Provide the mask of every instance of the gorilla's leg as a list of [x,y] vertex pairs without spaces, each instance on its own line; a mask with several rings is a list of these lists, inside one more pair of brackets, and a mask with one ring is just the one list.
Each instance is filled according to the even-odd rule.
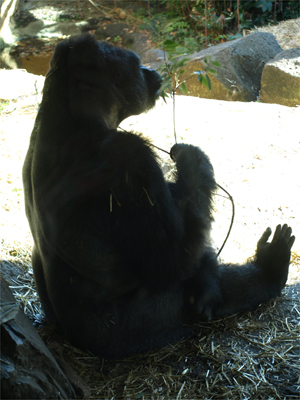
[[112,354],[116,350],[116,354],[131,354],[144,352],[148,350],[162,347],[186,337],[190,336],[195,328],[189,324],[190,319],[186,305],[183,284],[172,289],[158,293],[151,293],[146,290],[142,289],[131,298],[121,304],[121,301],[116,314],[114,335],[114,340],[110,341],[109,347]]
[[161,291],[150,290],[146,287],[142,287],[121,297],[107,301],[100,298],[101,292],[97,297],[97,289],[92,282],[73,274],[70,283],[60,277],[60,287],[64,289],[54,292],[56,304],[62,304],[54,309],[59,315],[59,322],[65,332],[72,343],[99,356],[111,358],[119,358],[161,347],[167,345],[190,335],[195,328],[187,325],[189,321],[189,317],[186,305],[185,288],[183,283],[169,289]]

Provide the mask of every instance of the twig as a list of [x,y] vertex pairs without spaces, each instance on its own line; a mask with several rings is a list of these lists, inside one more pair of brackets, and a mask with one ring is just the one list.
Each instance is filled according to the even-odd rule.
[[228,232],[224,241],[222,245],[217,254],[217,258],[219,256],[226,243],[231,231],[233,225],[235,213],[235,209],[234,202],[232,197],[227,190],[224,189],[221,185],[217,184],[217,186],[225,192],[228,196],[232,204],[232,214],[230,226]]
[[175,143],[177,144],[176,128],[175,125],[175,90],[177,89],[173,90],[172,89],[173,105],[173,123],[174,133]]

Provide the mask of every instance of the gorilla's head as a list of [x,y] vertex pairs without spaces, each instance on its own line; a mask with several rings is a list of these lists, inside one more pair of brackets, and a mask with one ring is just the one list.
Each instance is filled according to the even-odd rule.
[[120,122],[129,116],[139,114],[148,110],[154,106],[158,91],[161,85],[161,79],[158,73],[141,65],[139,57],[134,52],[113,46],[106,42],[99,42],[90,35],[74,37],[60,43],[56,47],[55,52],[50,64],[50,69],[46,78],[45,93],[53,87],[57,98],[60,92],[59,102],[62,98],[69,103],[69,110],[74,119],[101,119],[108,128],[116,128]]

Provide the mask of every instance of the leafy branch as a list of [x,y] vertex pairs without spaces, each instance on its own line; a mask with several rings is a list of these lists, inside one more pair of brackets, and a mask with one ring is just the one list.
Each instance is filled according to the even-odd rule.
[[185,65],[191,60],[186,56],[188,55],[185,48],[172,40],[166,40],[164,43],[164,48],[168,56],[160,69],[162,79],[162,83],[160,91],[160,95],[166,103],[166,97],[172,96],[173,102],[173,122],[175,142],[177,143],[175,124],[175,96],[178,89],[184,94],[188,94],[189,92],[185,83],[196,74],[198,82],[208,88],[211,93],[212,88],[211,80],[207,74],[217,75],[216,70],[211,66],[220,67],[219,61],[212,61],[210,56],[205,57],[202,63],[205,63],[203,70],[195,71],[185,79],[182,79],[182,75],[186,72]]

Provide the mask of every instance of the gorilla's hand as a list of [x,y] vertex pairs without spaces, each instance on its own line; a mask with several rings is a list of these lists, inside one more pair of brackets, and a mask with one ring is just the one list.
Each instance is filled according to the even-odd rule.
[[171,148],[170,155],[173,161],[178,165],[176,166],[186,171],[191,173],[201,169],[201,172],[206,172],[211,175],[213,175],[213,168],[209,159],[207,155],[198,147],[192,145],[184,144],[176,144]]
[[292,236],[292,229],[285,224],[282,227],[278,225],[272,240],[269,244],[268,240],[272,232],[270,228],[267,228],[260,239],[257,244],[256,261],[257,266],[262,270],[265,278],[275,284],[279,285],[279,291],[283,288],[287,280],[289,263],[290,260],[291,250],[295,240],[295,236]]
[[197,147],[192,145],[186,144],[181,144],[183,143],[177,144],[177,143],[171,147],[170,155],[171,159],[175,162],[177,162],[188,157],[192,162],[191,157],[193,158],[198,155],[198,156],[202,153],[200,149]]

